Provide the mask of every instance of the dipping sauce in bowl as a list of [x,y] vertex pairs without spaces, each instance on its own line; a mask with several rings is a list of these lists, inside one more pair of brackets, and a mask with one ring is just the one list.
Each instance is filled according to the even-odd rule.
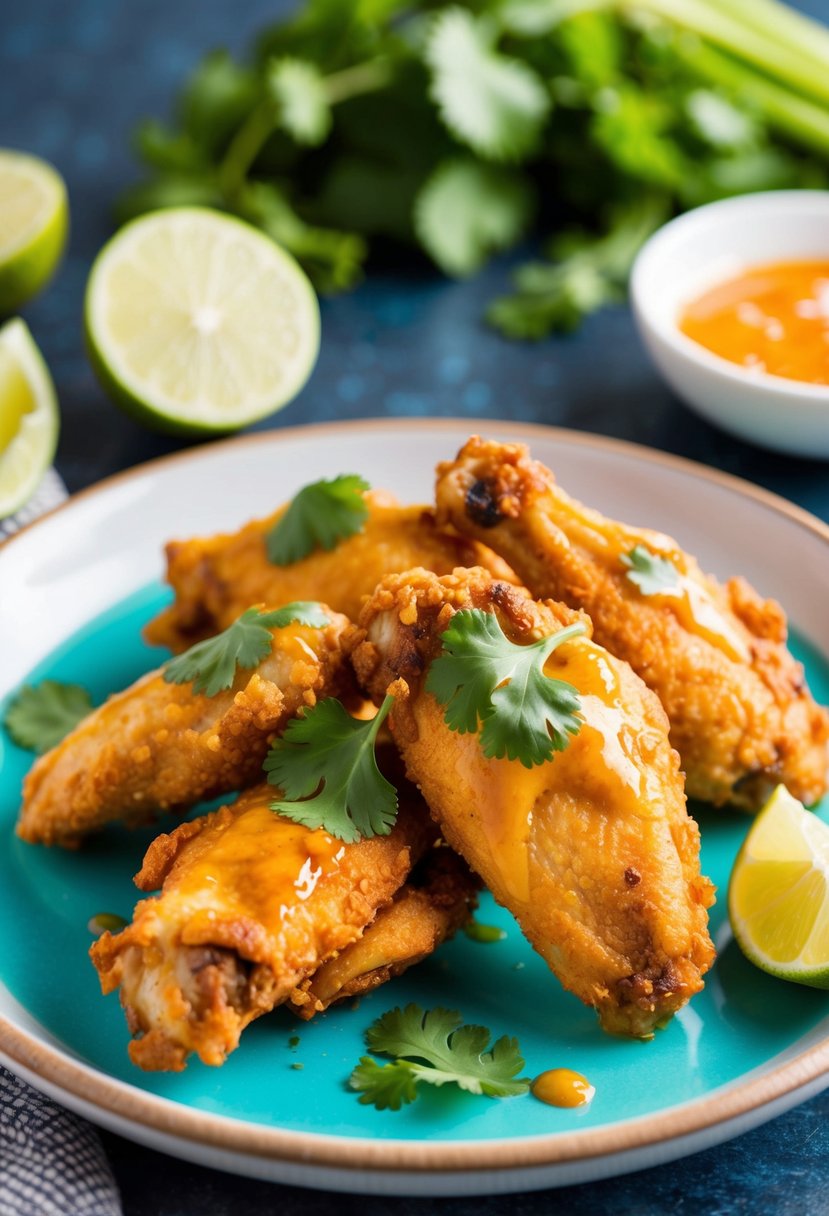
[[687,306],[679,319],[680,330],[713,353],[749,369],[814,384],[829,385],[829,260],[783,262],[756,266],[706,291]]

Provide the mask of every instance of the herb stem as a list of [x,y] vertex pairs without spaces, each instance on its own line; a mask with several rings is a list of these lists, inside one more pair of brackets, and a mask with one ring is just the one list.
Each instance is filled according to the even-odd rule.
[[392,73],[391,66],[386,59],[378,58],[329,74],[324,81],[327,98],[332,106],[357,96],[383,88],[390,81]]
[[277,118],[276,108],[270,98],[265,98],[253,108],[232,139],[219,167],[218,178],[225,200],[232,204],[237,201],[239,193],[256,158],[275,127]]
[[696,40],[683,41],[676,48],[679,55],[693,70],[713,83],[735,92],[741,100],[750,102],[760,110],[770,125],[799,143],[824,155],[829,154],[829,111],[769,80],[725,54]]
[[511,17],[509,4],[505,11],[505,25],[520,35],[548,33],[570,17],[589,11],[610,10],[627,19],[640,14],[648,14],[701,37],[786,84],[796,96],[806,94],[823,103],[829,102],[829,33],[820,25],[770,0],[552,0],[532,5],[518,1]]

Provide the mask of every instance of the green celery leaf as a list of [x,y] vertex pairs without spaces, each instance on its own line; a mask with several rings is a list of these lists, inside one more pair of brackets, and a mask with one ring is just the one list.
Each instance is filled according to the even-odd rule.
[[622,66],[623,49],[620,25],[614,14],[594,11],[577,14],[562,23],[557,32],[558,39],[567,57],[572,75],[583,85],[595,88],[609,85],[617,76]]
[[90,713],[93,707],[89,694],[82,686],[45,679],[37,686],[25,685],[10,702],[5,712],[4,724],[13,741],[20,747],[42,754],[54,747]]
[[421,243],[437,264],[448,274],[459,276],[471,274],[482,266],[492,252],[509,247],[522,235],[528,225],[533,207],[533,192],[528,181],[516,173],[469,159],[441,162],[415,198],[415,228]]
[[273,527],[266,538],[267,558],[276,565],[289,565],[307,556],[316,549],[331,550],[342,540],[361,531],[369,514],[364,494],[369,488],[368,483],[357,474],[343,474],[333,479],[322,479],[303,488],[294,498],[285,512]]
[[313,627],[325,627],[331,620],[319,604],[312,602],[294,602],[273,611],[264,612],[256,608],[248,609],[221,633],[198,643],[166,664],[163,675],[166,682],[180,684],[193,682],[193,694],[211,697],[232,686],[237,670],[256,668],[271,652],[273,640],[271,630],[284,627],[293,622]]
[[325,699],[288,724],[283,736],[274,742],[264,764],[269,783],[280,788],[284,798],[272,803],[272,810],[312,829],[322,828],[331,835],[348,843],[376,835],[389,835],[397,814],[397,792],[380,772],[375,759],[375,745],[377,733],[391,706],[393,698],[387,697],[375,718],[369,721],[353,719],[337,699]]
[[536,73],[522,61],[499,53],[495,47],[495,26],[458,7],[450,7],[435,17],[426,46],[426,60],[432,72],[431,93],[439,107],[444,123],[457,139],[487,159],[519,161],[536,150],[551,106],[550,94]]
[[268,90],[277,107],[279,123],[297,143],[313,146],[323,143],[328,136],[331,126],[331,111],[322,74],[312,62],[291,58],[283,58],[274,61],[269,65],[266,76]]
[[596,111],[591,127],[592,136],[598,146],[624,174],[652,185],[673,189],[680,187],[684,178],[694,171],[669,129],[673,116],[671,108],[660,98],[652,96],[634,85],[628,84],[602,89],[597,96]]
[[585,626],[578,622],[530,645],[518,645],[508,640],[494,614],[476,609],[458,611],[442,635],[443,651],[431,664],[425,686],[445,708],[445,720],[450,729],[462,734],[481,730],[481,745],[486,757],[517,759],[527,768],[544,763],[567,746],[570,736],[578,733],[581,725],[578,692],[571,684],[544,675],[544,663],[557,646],[585,632]]
[[637,544],[630,552],[622,555],[621,560],[623,565],[627,567],[626,578],[637,587],[643,595],[661,595],[676,596],[682,593],[679,572],[671,561],[654,554],[643,545]]

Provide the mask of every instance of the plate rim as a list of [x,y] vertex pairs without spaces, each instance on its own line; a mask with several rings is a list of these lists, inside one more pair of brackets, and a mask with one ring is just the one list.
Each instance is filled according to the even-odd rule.
[[[676,1107],[602,1128],[545,1134],[512,1139],[447,1141],[378,1140],[272,1127],[195,1109],[120,1081],[44,1042],[0,1014],[0,1048],[10,1061],[73,1097],[121,1119],[204,1146],[216,1146],[250,1158],[333,1167],[351,1171],[412,1170],[439,1174],[461,1170],[493,1171],[534,1166],[552,1166],[656,1147],[747,1115],[823,1078],[829,1087],[829,1037],[744,1083],[736,1081]],[[720,486],[781,515],[829,544],[829,524],[785,498],[739,477],[683,457],[626,440],[566,428],[501,419],[433,418],[373,418],[268,429],[161,456],[117,473],[81,491],[11,537],[0,549],[0,567],[5,552],[57,515],[128,480],[160,472],[186,460],[196,460],[226,449],[313,436],[325,439],[347,432],[476,431],[475,423],[486,421],[486,428],[508,432],[520,443],[536,438],[561,441],[660,465]]]

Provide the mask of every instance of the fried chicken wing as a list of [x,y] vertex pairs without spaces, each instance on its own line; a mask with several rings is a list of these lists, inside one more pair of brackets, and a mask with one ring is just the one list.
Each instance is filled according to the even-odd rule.
[[167,544],[167,578],[175,592],[175,602],[146,627],[145,635],[151,643],[166,646],[176,652],[225,628],[242,611],[257,601],[279,604],[299,599],[320,600],[355,620],[363,601],[385,574],[420,565],[444,574],[459,566],[478,564],[491,569],[500,577],[515,581],[505,564],[481,544],[445,534],[436,527],[433,513],[425,507],[399,507],[388,493],[370,491],[365,495],[370,513],[362,531],[341,541],[332,551],[319,550],[285,567],[270,563],[266,549],[266,536],[288,507],[265,519],[251,522],[236,533]]
[[424,687],[424,675],[441,648],[440,636],[456,611],[472,607],[495,613],[508,639],[520,644],[546,638],[579,616],[555,602],[536,603],[521,589],[499,582],[479,568],[440,578],[421,569],[385,579],[360,616],[368,638],[353,653],[359,678],[377,701],[393,683],[397,697],[389,720],[410,778],[419,785],[447,842],[463,855],[501,903],[515,915],[527,937],[565,986],[598,1011],[603,1027],[612,1032],[647,1037],[698,991],[715,954],[707,930],[707,908],[713,900],[713,887],[700,873],[698,829],[687,814],[678,758],[668,741],[668,724],[661,704],[629,667],[583,636],[560,644],[547,661],[544,674],[570,682],[580,693],[581,728],[555,759],[527,770],[518,760],[485,758],[477,735],[451,732],[441,706]]
[[17,834],[31,843],[73,845],[84,835],[117,818],[129,825],[146,821],[159,811],[182,811],[201,800],[247,786],[259,780],[269,744],[303,705],[313,705],[319,696],[335,695],[352,682],[345,656],[355,631],[344,616],[329,611],[330,624],[321,629],[296,623],[272,631],[272,650],[256,669],[238,669],[232,687],[214,696],[195,695],[192,684],[168,684],[160,671],[152,672],[93,711],[57,746],[37,761],[26,778]]
[[209,1065],[220,1065],[235,1047],[245,1026],[284,1001],[325,960],[346,949],[399,890],[414,863],[433,839],[434,831],[419,797],[402,798],[400,813],[391,834],[344,845],[321,830],[312,831],[275,814],[269,807],[280,793],[263,784],[245,793],[233,804],[185,825],[154,841],[135,880],[140,890],[162,892],[137,904],[132,924],[116,935],[105,932],[89,951],[105,994],[119,988],[133,1040],[128,1047],[132,1061],[145,1070],[181,1071],[190,1052]]
[[425,856],[389,905],[381,910],[360,939],[323,965],[291,995],[292,1009],[305,1021],[341,1000],[363,996],[426,958],[468,921],[475,909],[480,883],[459,856],[447,847],[435,847]]
[[[437,483],[438,520],[468,537],[484,540],[508,561],[534,595],[553,598],[590,614],[596,641],[629,664],[659,696],[670,720],[672,742],[680,753],[689,795],[717,804],[729,802],[755,811],[779,782],[808,805],[827,790],[829,715],[812,700],[802,669],[786,648],[786,617],[777,602],[762,600],[746,581],[736,577],[722,587],[669,537],[606,519],[566,496],[545,466],[531,459],[525,446],[498,443],[471,438],[454,461],[439,465]],[[677,587],[667,592],[643,594],[633,582],[623,558],[638,546],[668,561],[677,573]]]

